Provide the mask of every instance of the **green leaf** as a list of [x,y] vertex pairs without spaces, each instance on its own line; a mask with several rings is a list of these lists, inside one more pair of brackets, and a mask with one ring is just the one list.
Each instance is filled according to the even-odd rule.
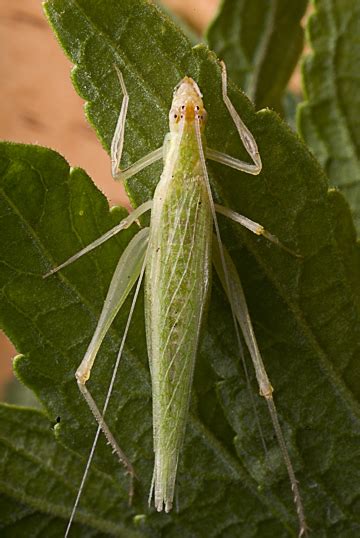
[[[218,200],[262,223],[281,240],[304,256],[299,260],[222,220],[223,237],[241,273],[259,344],[273,385],[279,414],[300,484],[309,524],[318,537],[356,536],[360,529],[358,503],[360,415],[359,402],[359,289],[355,282],[354,260],[360,259],[351,224],[341,197],[329,195],[322,170],[299,139],[270,111],[255,113],[247,98],[231,85],[229,94],[258,142],[264,165],[263,174],[254,178],[214,164],[209,167]],[[99,482],[105,501],[96,496],[89,513],[87,501],[98,481],[89,481],[77,520],[109,534],[108,528],[93,525],[95,520],[119,525],[148,536],[285,537],[297,535],[297,522],[288,481],[264,402],[258,400],[257,406],[269,453],[269,465],[265,461],[248,392],[241,368],[228,306],[215,278],[209,317],[196,369],[192,407],[178,475],[178,510],[169,515],[155,513],[146,507],[152,472],[151,392],[143,325],[143,300],[139,301],[107,417],[111,428],[125,452],[133,462],[138,475],[134,505],[127,507],[127,479],[101,437],[92,471],[110,482],[108,487]],[[135,229],[120,235],[55,276],[43,281],[42,275],[119,221],[122,210],[109,211],[106,201],[83,171],[70,169],[61,157],[47,149],[16,145],[2,145],[0,156],[0,239],[1,281],[0,322],[23,356],[16,360],[17,375],[38,394],[51,421],[62,418],[55,431],[62,445],[86,458],[97,426],[81,398],[73,376],[93,332],[115,263]],[[72,76],[80,94],[88,100],[87,112],[103,144],[108,150],[120,106],[121,98],[113,62],[121,67],[130,95],[129,119],[125,147],[128,163],[160,145],[167,130],[167,115],[174,85],[186,74],[194,77],[201,87],[209,116],[207,135],[210,147],[246,157],[221,99],[220,70],[215,56],[202,46],[192,49],[184,36],[153,6],[143,1],[108,2],[51,0],[46,5],[47,12],[68,55],[77,66]],[[123,309],[104,343],[88,386],[101,408],[129,308]],[[159,168],[155,165],[127,183],[127,189],[136,205],[150,197],[159,177]],[[76,473],[63,471],[74,492],[83,469],[80,463]],[[117,494],[115,513],[104,506],[114,487]],[[21,502],[21,478],[11,496]],[[63,515],[65,525],[71,502],[66,492],[67,515]],[[12,427],[11,436],[21,435],[21,428]]]
[[283,117],[295,132],[297,129],[297,108],[301,100],[301,96],[287,90],[283,97],[282,103],[283,107]]
[[302,136],[314,153],[328,175],[330,183],[341,190],[345,196],[351,208],[358,234],[360,230],[360,129],[358,119],[360,112],[360,99],[358,84],[360,53],[358,38],[360,27],[359,1],[355,0],[317,0],[314,4],[315,12],[308,20],[308,36],[313,52],[305,60],[303,66],[304,87],[306,99],[299,111],[299,126]]
[[270,107],[282,112],[282,104],[283,94],[289,79],[297,63],[303,47],[303,30],[300,23],[307,6],[308,0],[273,0],[266,2],[262,0],[223,0],[217,16],[211,24],[207,32],[207,38],[209,45],[227,65],[231,77],[247,94],[255,104],[256,108]]
[[[83,460],[55,440],[53,431],[54,425],[40,412],[8,405],[0,405],[0,530],[2,538],[35,536],[58,537],[64,534],[64,524],[76,494],[76,483],[80,480],[83,469]],[[81,523],[74,524],[72,536],[80,538],[99,537],[110,534],[127,538],[141,538],[143,533],[132,529],[118,521],[118,513],[119,491],[112,481],[104,474],[92,469],[89,478],[89,487],[82,500],[82,505],[78,518]],[[94,515],[94,508],[98,503],[107,517],[99,520]],[[99,533],[96,529],[103,529],[107,534]],[[89,526],[82,523],[89,522]]]

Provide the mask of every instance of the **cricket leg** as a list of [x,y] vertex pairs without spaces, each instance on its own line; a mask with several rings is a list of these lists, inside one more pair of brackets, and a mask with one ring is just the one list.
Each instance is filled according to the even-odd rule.
[[[128,106],[129,98],[121,71],[115,66],[123,94],[123,99],[111,146],[111,151],[112,173],[114,179],[127,179],[163,157],[163,148],[161,147],[145,156],[123,171],[120,170],[120,163],[123,149],[126,117]],[[102,236],[78,252],[63,263],[45,274],[43,279],[55,273],[61,269],[72,263],[85,254],[94,249],[115,235],[122,230],[130,227],[132,223],[136,222],[142,214],[152,208],[152,201],[147,201],[134,210],[116,226],[107,232]]]
[[[97,422],[98,427],[69,521],[65,535],[67,538],[81,496],[100,433],[102,430],[114,452],[125,468],[130,477],[129,498],[130,503],[133,495],[133,481],[135,473],[131,463],[118,444],[106,423],[104,417],[108,406],[131,320],[143,277],[146,261],[146,255],[149,233],[149,228],[144,228],[131,240],[120,259],[113,275],[103,309],[93,336],[86,353],[80,365],[75,374],[78,386]],[[90,377],[92,367],[101,344],[112,322],[134,285],[137,279],[138,280],[122,340],[113,371],[111,380],[103,408],[101,413],[85,383]]]
[[134,285],[139,276],[144,259],[148,242],[149,228],[144,228],[135,235],[126,248],[121,257],[114,272],[104,304],[98,323],[90,343],[83,359],[76,372],[76,377],[79,383],[84,385],[90,376],[91,369],[95,360],[96,355],[107,332],[111,324]]
[[303,257],[300,255],[293,251],[280,242],[278,238],[269,232],[260,224],[224,206],[218,204],[214,204],[217,212],[240,224],[257,235],[261,235],[271,242],[275,244],[287,252],[296,257]]
[[163,147],[158,148],[134,163],[126,169],[122,170],[120,168],[120,164],[124,143],[125,125],[129,100],[129,96],[124,81],[123,76],[116,64],[115,67],[123,95],[123,98],[121,108],[111,145],[111,153],[112,173],[114,180],[126,180],[140,171],[163,157]]
[[130,227],[134,223],[138,221],[139,217],[152,208],[152,199],[140,205],[140,206],[135,209],[124,219],[117,225],[111,229],[102,236],[97,239],[76,253],[64,262],[58,266],[52,269],[42,277],[45,278],[55,273],[74,262],[81,257],[99,246],[114,236],[121,231]]
[[[300,530],[299,537],[307,535],[308,530],[298,484],[290,457],[279,421],[275,404],[272,396],[273,390],[267,374],[265,368],[256,340],[247,305],[245,297],[239,276],[233,262],[224,245],[222,247],[222,256],[217,243],[215,240],[213,247],[213,262],[235,315],[241,329],[253,363],[259,387],[260,395],[266,399],[275,432],[286,467],[290,481],[298,517]],[[225,259],[225,267],[222,260]]]
[[85,383],[89,380],[92,368],[101,344],[113,321],[139,276],[144,262],[148,242],[149,228],[143,228],[131,241],[121,257],[113,275],[100,317],[96,328],[90,343],[83,359],[75,374],[79,388],[95,417],[100,427],[106,436],[109,443],[120,460],[124,465],[131,476],[134,475],[133,469],[130,463],[116,442],[104,420],[104,410],[101,414]]
[[222,93],[224,102],[235,124],[236,128],[245,148],[252,160],[254,164],[250,164],[213,149],[207,148],[206,153],[206,158],[210,159],[236,169],[253,175],[257,175],[261,172],[262,166],[261,160],[256,142],[252,134],[243,122],[229,98],[227,92],[227,74],[224,62],[221,62],[222,74]]
[[[212,243],[217,245],[217,247],[221,260],[221,262],[225,269],[225,260],[223,252],[223,245],[221,239],[219,226],[216,211],[216,205],[214,202],[212,195],[209,178],[206,166],[204,151],[202,143],[199,119],[195,124],[195,129],[201,163],[206,187],[208,192],[209,200],[215,231],[215,239]],[[249,388],[250,390],[250,384],[247,367],[243,351],[239,328],[236,319],[235,313],[233,308],[231,308],[232,315],[237,342],[243,366],[246,379]],[[254,410],[254,414],[265,454],[267,454],[267,449],[256,409],[256,403],[252,391],[249,390],[252,405]],[[228,288],[231,285],[225,282]],[[225,273],[225,281],[226,279],[227,272]]]

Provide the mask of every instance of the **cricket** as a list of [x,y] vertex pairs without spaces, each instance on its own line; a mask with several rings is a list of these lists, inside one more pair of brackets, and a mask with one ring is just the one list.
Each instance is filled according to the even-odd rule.
[[[184,77],[175,88],[169,115],[169,131],[162,146],[122,171],[120,166],[124,142],[124,136],[129,97],[121,71],[115,66],[122,93],[122,103],[111,146],[112,175],[116,181],[129,178],[158,160],[163,160],[163,170],[153,198],[136,208],[119,224],[44,276],[49,277],[134,223],[147,211],[151,211],[150,227],[141,227],[125,249],[114,272],[98,323],[85,355],[75,374],[78,386],[98,423],[98,427],[65,534],[68,536],[77,509],[101,430],[130,477],[129,498],[133,495],[134,468],[108,427],[105,417],[135,305],[143,280],[145,288],[145,320],[148,356],[152,385],[154,468],[149,500],[158,512],[170,512],[173,506],[178,463],[186,430],[194,371],[201,329],[204,322],[206,305],[210,292],[212,263],[219,277],[230,305],[240,355],[243,359],[240,337],[241,331],[253,363],[260,393],[266,400],[276,436],[287,471],[297,514],[300,536],[307,536],[308,530],[298,484],[279,421],[273,397],[273,390],[259,351],[240,279],[228,252],[222,242],[216,213],[221,214],[288,251],[287,247],[258,223],[225,207],[214,203],[205,160],[212,160],[248,174],[257,175],[261,172],[262,164],[256,141],[235,109],[227,93],[227,74],[225,64],[220,62],[223,100],[252,163],[246,162],[207,147],[205,133],[207,115],[198,85],[192,78]],[[136,288],[103,408],[99,409],[86,385],[103,339],[132,288]]]

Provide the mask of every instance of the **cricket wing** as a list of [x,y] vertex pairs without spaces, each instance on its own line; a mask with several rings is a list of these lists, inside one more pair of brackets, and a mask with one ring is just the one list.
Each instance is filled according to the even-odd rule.
[[172,507],[179,454],[182,445],[186,427],[194,368],[203,316],[209,288],[211,261],[210,257],[211,235],[211,215],[208,208],[208,198],[201,179],[192,178],[192,188],[177,189],[176,178],[171,188],[159,192],[154,199],[149,246],[149,255],[146,270],[146,324],[149,359],[152,378],[154,443],[155,461],[153,482],[156,509],[170,511]]

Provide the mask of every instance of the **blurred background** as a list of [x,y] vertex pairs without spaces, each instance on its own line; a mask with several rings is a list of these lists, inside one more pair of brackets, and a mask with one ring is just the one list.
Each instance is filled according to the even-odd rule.
[[[85,119],[83,112],[83,102],[73,89],[70,77],[71,64],[62,51],[43,14],[41,2],[34,0],[10,3],[6,0],[0,0],[0,71],[1,75],[0,96],[0,139],[47,146],[58,151],[73,166],[79,166],[84,169],[107,197],[111,206],[119,203],[128,207],[126,196],[120,184],[114,182],[111,176],[109,157],[103,149]],[[221,0],[163,0],[162,4],[184,20],[192,31],[200,36],[215,14]],[[8,388],[12,378],[12,358],[16,355],[16,351],[4,334],[0,333],[0,400],[7,399]],[[296,90],[299,90],[299,77],[296,73],[290,85]],[[14,382],[11,391],[11,399],[15,401],[17,388]]]

